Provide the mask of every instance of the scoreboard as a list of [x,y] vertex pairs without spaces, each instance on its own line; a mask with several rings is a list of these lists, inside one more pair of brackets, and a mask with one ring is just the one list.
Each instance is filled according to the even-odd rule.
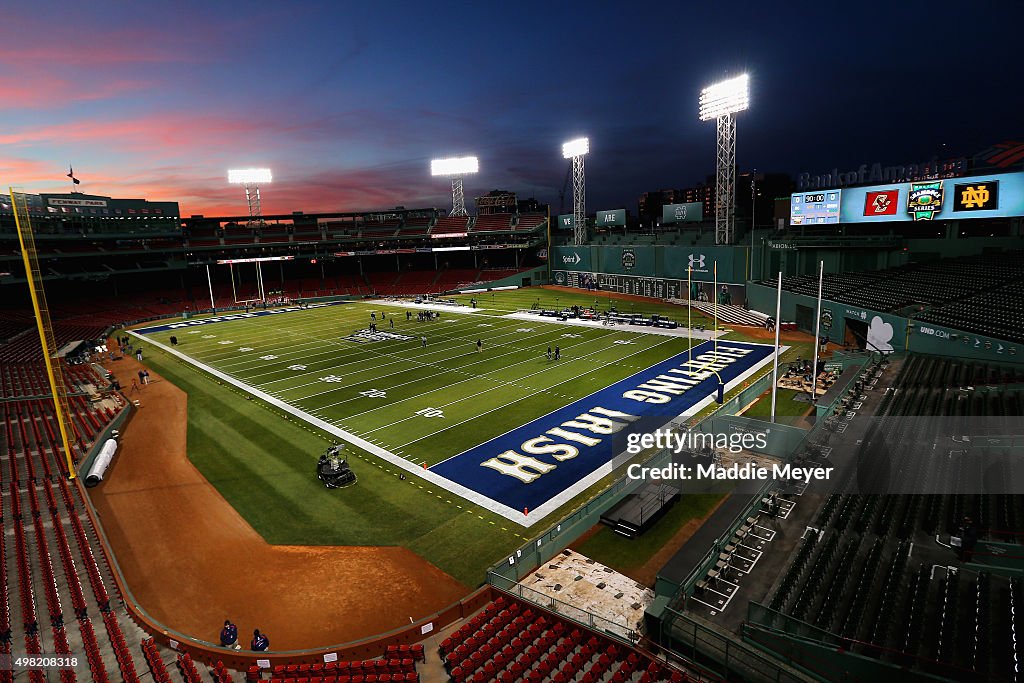
[[791,217],[790,224],[795,226],[806,225],[838,224],[840,219],[841,189],[796,193],[791,196]]

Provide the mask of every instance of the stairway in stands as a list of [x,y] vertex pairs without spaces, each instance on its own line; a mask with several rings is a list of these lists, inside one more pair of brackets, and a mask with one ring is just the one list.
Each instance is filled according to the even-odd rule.
[[681,299],[671,298],[667,302],[683,306],[692,305],[694,309],[711,318],[717,313],[720,322],[733,325],[742,325],[764,327],[769,316],[757,311],[748,310],[740,306],[729,304],[715,304],[711,302],[701,301],[690,301]]

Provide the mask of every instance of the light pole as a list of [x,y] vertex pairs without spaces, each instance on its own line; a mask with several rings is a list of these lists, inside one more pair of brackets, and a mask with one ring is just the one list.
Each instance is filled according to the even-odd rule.
[[584,156],[589,153],[589,138],[582,137],[564,143],[562,147],[563,158],[572,159],[574,221],[574,245],[583,245],[586,241],[585,179],[584,166]]
[[260,183],[270,183],[272,179],[271,169],[263,168],[251,168],[249,169],[236,169],[228,171],[228,182],[232,184],[242,184],[245,189],[249,213],[248,228],[262,228],[264,224],[261,207],[261,200],[259,187]]
[[455,158],[437,159],[431,161],[431,175],[447,177],[451,179],[453,206],[450,216],[467,216],[463,190],[463,179],[465,175],[477,173],[479,169],[478,158],[473,156]]
[[[262,230],[265,224],[262,214],[259,184],[272,182],[272,175],[270,169],[264,168],[250,168],[228,170],[228,183],[242,184],[245,189],[249,212],[249,219],[246,227],[251,230]],[[265,305],[266,299],[260,263],[256,262],[258,289],[260,299]],[[211,301],[213,300],[211,282]]]
[[716,164],[717,168],[715,195],[716,219],[716,244],[732,244],[734,239],[735,219],[736,121],[735,114],[749,107],[749,76],[744,74],[702,89],[699,100],[699,116],[701,121],[716,120],[717,126]]

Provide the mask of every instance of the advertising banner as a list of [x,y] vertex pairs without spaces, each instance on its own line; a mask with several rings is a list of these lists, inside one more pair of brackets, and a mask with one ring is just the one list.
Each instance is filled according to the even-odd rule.
[[699,202],[684,203],[663,205],[662,225],[689,222],[699,222],[703,220],[703,204]]
[[604,210],[596,212],[595,225],[597,228],[608,227],[624,227],[626,222],[624,209],[617,209],[615,210]]

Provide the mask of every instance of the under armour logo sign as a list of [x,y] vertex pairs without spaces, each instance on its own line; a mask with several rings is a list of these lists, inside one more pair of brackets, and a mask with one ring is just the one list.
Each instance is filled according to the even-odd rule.
[[697,255],[691,254],[688,256],[689,264],[688,264],[690,268],[705,268],[705,254]]

